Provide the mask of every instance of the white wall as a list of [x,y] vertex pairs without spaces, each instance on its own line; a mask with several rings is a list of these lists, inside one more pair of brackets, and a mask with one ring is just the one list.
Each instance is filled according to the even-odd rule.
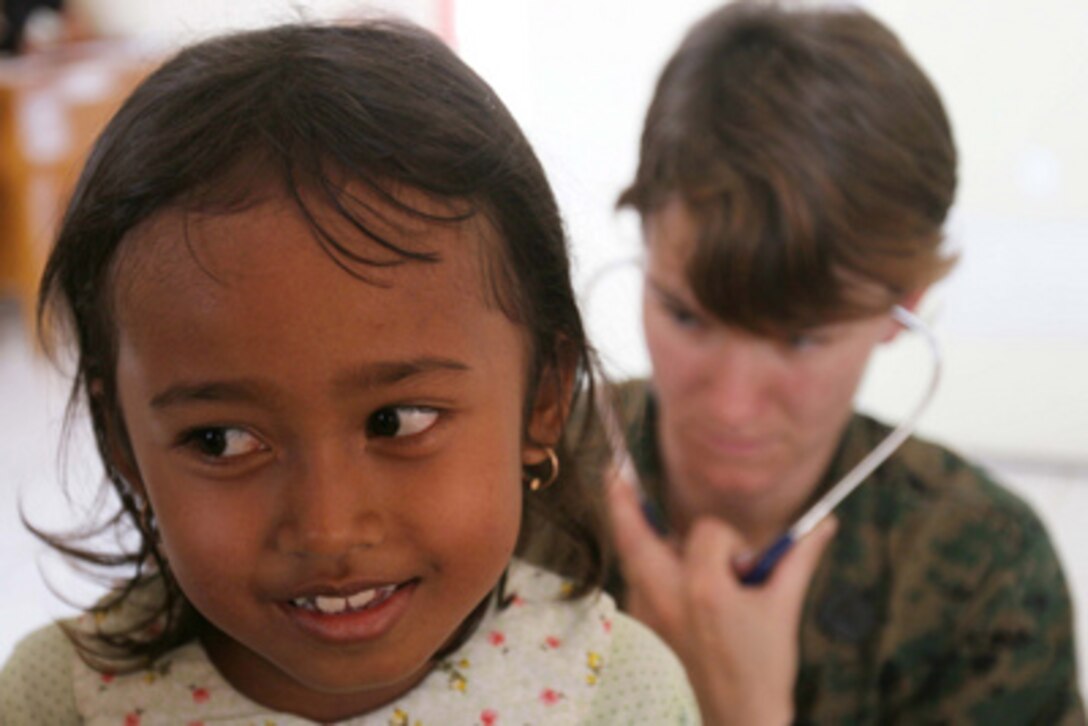
[[357,14],[392,13],[408,18],[433,29],[437,28],[441,9],[450,0],[186,0],[179,2],[164,0],[69,0],[69,5],[87,21],[97,32],[107,36],[137,37],[173,45],[192,41],[212,33],[263,26],[275,23],[310,20],[320,21]]
[[[963,446],[997,456],[1088,467],[1088,288],[1081,280],[1088,271],[1088,41],[1088,4],[1079,0],[1045,0],[1027,5],[1009,0],[958,2],[873,0],[867,4],[897,30],[927,68],[946,97],[962,154],[962,186],[950,233],[965,254],[961,267],[937,297],[934,313],[948,347],[948,382],[928,421],[929,428]],[[871,399],[878,407],[892,397],[892,383],[873,388]]]

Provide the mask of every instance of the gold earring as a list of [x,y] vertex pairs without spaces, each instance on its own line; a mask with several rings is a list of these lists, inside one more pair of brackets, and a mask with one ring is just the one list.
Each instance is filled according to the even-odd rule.
[[533,476],[529,477],[528,485],[531,491],[535,492],[540,491],[549,487],[557,480],[560,468],[558,458],[554,448],[546,446],[545,451],[549,468],[548,476],[544,479],[538,476]]

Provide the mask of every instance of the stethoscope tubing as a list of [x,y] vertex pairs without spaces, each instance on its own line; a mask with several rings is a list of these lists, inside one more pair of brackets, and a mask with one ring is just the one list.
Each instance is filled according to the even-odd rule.
[[903,327],[922,336],[931,354],[932,366],[929,380],[923,394],[908,415],[875,447],[843,477],[801,515],[788,530],[757,557],[754,564],[741,575],[741,582],[750,585],[761,584],[768,578],[778,562],[795,543],[809,533],[901,446],[917,428],[918,421],[933,399],[939,385],[943,365],[939,344],[931,329],[917,316],[898,304],[892,308],[892,316]]

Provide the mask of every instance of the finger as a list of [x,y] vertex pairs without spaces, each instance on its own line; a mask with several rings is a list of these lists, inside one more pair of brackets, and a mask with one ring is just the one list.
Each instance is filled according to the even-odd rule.
[[692,604],[701,609],[714,610],[741,587],[729,563],[744,550],[744,543],[739,534],[723,521],[712,518],[701,518],[693,524],[685,543],[684,558],[685,589]]
[[837,530],[838,520],[832,515],[823,520],[807,535],[796,542],[791,550],[783,557],[768,583],[770,588],[778,591],[785,600],[795,602],[799,608],[809,584],[827,547]]
[[633,487],[613,483],[609,486],[607,500],[614,541],[621,568],[629,588],[638,589],[646,605],[654,610],[669,609],[665,601],[674,596],[680,575],[680,564],[677,557],[666,543],[660,539],[645,521]]
[[683,651],[686,666],[698,692],[705,693],[729,673],[735,673],[733,658],[737,654],[735,628],[749,622],[743,602],[751,596],[737,579],[730,562],[744,546],[742,537],[725,522],[714,518],[703,518],[696,521],[689,531],[684,550],[683,613],[689,636],[687,643],[690,647]]

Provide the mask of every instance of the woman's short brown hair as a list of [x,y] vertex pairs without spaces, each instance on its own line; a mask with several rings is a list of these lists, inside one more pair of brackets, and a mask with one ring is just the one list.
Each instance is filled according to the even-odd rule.
[[[634,207],[644,219],[679,198],[694,216],[700,233],[688,265],[688,278],[699,304],[723,320],[752,330],[795,329],[882,312],[906,294],[921,290],[944,275],[956,260],[942,249],[942,228],[956,188],[956,154],[950,123],[935,88],[892,32],[864,11],[844,8],[790,9],[771,4],[742,1],[721,7],[694,26],[663,70],[645,121],[636,180],[621,194],[618,205]],[[879,294],[858,294],[873,287]]]

